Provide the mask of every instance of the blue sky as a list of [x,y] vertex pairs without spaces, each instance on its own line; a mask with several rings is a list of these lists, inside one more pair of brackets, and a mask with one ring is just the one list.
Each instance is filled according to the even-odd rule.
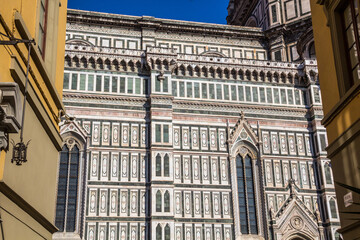
[[227,8],[229,0],[68,0],[68,8],[75,9],[122,14],[128,15],[141,16],[145,15],[148,16],[153,16],[158,18],[162,18],[200,22],[213,23],[226,24]]

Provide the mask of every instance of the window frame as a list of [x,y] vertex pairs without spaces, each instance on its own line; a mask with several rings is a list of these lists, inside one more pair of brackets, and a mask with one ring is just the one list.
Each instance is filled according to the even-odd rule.
[[[39,26],[38,33],[38,40],[40,37],[40,31],[42,31],[41,42],[41,44],[38,44],[38,48],[40,52],[43,59],[44,59],[45,55],[46,46],[47,28],[47,24],[48,10],[49,0],[39,0],[40,7],[39,5],[39,15],[38,28]],[[41,15],[40,12],[41,14],[42,8],[44,11],[44,15],[43,17],[44,25],[43,27],[41,23],[42,19],[40,19]],[[45,6],[43,6],[43,1],[44,1]]]
[[[360,80],[355,82],[353,86],[349,87],[348,55],[342,53],[347,52],[346,47],[347,46],[346,41],[345,33],[343,25],[342,14],[346,7],[348,0],[335,0],[331,7],[327,7],[328,17],[328,22],[330,26],[331,32],[332,43],[334,51],[334,58],[338,85],[340,98],[339,102],[332,111],[337,111],[345,107],[348,102],[351,98],[357,92],[360,87]],[[324,121],[327,120],[328,116],[325,116]],[[360,7],[360,1],[357,0],[359,5]]]

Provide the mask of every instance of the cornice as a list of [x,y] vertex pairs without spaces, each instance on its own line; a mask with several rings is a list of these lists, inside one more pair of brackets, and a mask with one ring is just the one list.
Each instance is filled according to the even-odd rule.
[[76,10],[68,9],[67,22],[70,24],[87,24],[108,27],[128,27],[140,30],[146,28],[161,31],[194,34],[198,35],[203,34],[217,36],[225,36],[239,38],[257,39],[265,37],[262,31],[260,28],[233,26],[218,24],[205,23],[175,20],[163,19],[145,16],[139,17],[115,14],[102,13],[96,12]]

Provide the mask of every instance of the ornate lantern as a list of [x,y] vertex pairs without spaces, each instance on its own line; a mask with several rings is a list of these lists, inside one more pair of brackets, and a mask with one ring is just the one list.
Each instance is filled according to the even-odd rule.
[[30,65],[30,56],[32,45],[32,44],[36,44],[35,43],[34,39],[29,40],[25,39],[20,39],[16,38],[11,35],[0,33],[0,35],[1,35],[9,39],[10,40],[0,40],[0,45],[15,45],[19,43],[23,43],[27,44],[28,50],[27,66],[25,86],[23,103],[22,116],[21,126],[20,133],[20,142],[16,144],[12,139],[13,149],[13,155],[11,161],[13,163],[15,162],[17,166],[23,165],[21,164],[27,162],[27,148],[30,142],[30,140],[29,140],[26,145],[23,141],[24,124],[25,116],[25,110],[27,98],[27,91],[29,79],[28,77],[29,73]]
[[13,140],[12,143],[14,145],[13,150],[13,156],[11,160],[12,163],[17,163],[15,164],[19,166],[23,163],[27,162],[27,148],[30,142],[30,139],[26,145],[22,142],[22,141],[16,144],[15,143]]

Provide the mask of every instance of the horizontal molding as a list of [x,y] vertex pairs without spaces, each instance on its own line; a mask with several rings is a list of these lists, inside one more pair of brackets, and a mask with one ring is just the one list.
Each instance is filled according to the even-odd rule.
[[[57,129],[48,113],[39,98],[31,82],[29,80],[28,85],[28,90],[27,100],[32,108],[35,114],[39,120],[41,124],[58,151],[62,151],[62,143],[63,141]],[[14,80],[19,86],[23,94],[25,90],[26,76],[18,60],[15,56],[11,56],[11,61],[10,72]]]
[[[57,108],[65,110],[64,109],[64,107],[60,97],[54,86],[55,82],[55,79],[50,79],[50,76],[46,69],[45,64],[39,51],[35,46],[36,45],[32,44],[31,56],[46,85],[46,86],[50,93],[52,98],[56,104]],[[29,40],[33,39],[33,38],[30,33],[26,26],[26,24],[22,17],[20,13],[16,11],[15,14],[15,25],[19,32],[19,33],[23,39]]]
[[331,143],[329,145],[326,149],[328,153],[328,158],[332,158],[337,154],[343,150],[348,144],[352,142],[353,139],[357,137],[360,133],[360,119],[359,119],[354,123],[344,132],[337,138]]
[[324,117],[321,123],[326,127],[341,113],[352,100],[360,94],[360,82],[358,82],[348,91],[341,98],[335,105]]
[[19,195],[14,191],[5,183],[1,181],[0,184],[0,192],[4,194],[4,195],[18,206],[35,220],[48,231],[52,234],[58,231],[58,229],[40,213],[26,201]]

